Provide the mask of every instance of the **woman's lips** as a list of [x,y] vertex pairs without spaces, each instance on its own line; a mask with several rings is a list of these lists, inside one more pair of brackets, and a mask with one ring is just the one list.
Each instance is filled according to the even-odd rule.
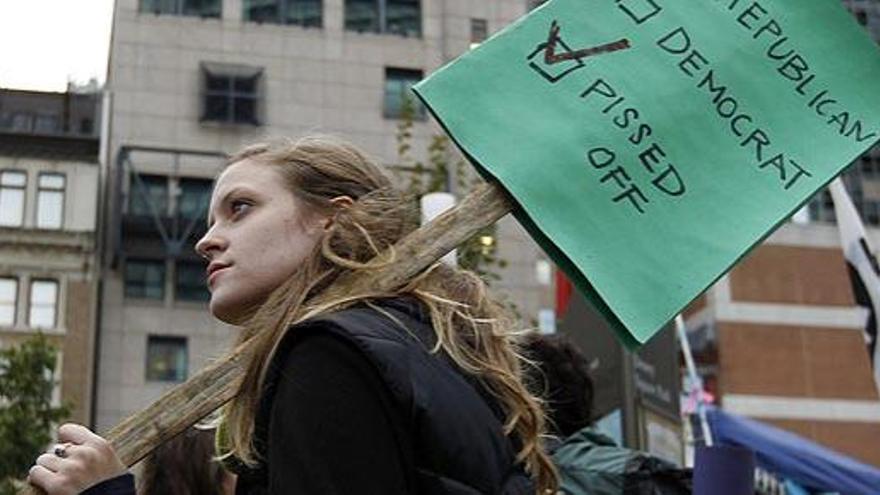
[[213,285],[216,278],[221,273],[228,269],[229,268],[228,266],[216,270],[212,272],[208,278],[208,285],[211,286]]

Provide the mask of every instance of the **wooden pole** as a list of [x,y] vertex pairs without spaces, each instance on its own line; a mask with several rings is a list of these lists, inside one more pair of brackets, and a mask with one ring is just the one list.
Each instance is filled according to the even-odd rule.
[[[127,418],[110,430],[106,436],[122,462],[129,467],[147,456],[151,451],[180,433],[233,398],[243,374],[253,344],[249,341],[240,345],[224,360],[216,362],[204,368],[186,382],[171,389],[147,408]],[[511,210],[512,205],[499,185],[485,184],[477,188],[458,205],[407,236],[395,245],[396,261],[375,271],[346,274],[334,283],[330,292],[389,291],[399,287],[485,227],[493,224]],[[32,486],[21,491],[19,495],[37,495],[43,493]],[[319,304],[322,298],[319,294],[314,303]]]

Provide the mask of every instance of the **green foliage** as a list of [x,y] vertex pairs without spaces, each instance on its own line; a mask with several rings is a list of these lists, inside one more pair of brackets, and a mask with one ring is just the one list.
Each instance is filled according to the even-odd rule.
[[[451,142],[445,134],[437,134],[433,135],[427,148],[427,163],[414,159],[412,155],[413,124],[416,113],[416,104],[412,98],[406,98],[403,102],[396,135],[399,164],[395,169],[405,189],[416,200],[427,193],[444,191],[455,193],[460,198],[465,196],[482,181],[477,175],[468,175],[466,162],[453,152]],[[476,272],[487,282],[500,280],[499,270],[506,266],[507,262],[498,256],[497,243],[497,227],[493,225],[483,229],[458,247],[457,252],[457,262],[460,267]]]
[[37,456],[47,447],[52,438],[50,433],[53,426],[69,415],[69,406],[52,407],[51,399],[55,378],[57,351],[49,343],[44,335],[40,334],[14,347],[0,351],[0,495],[16,494],[15,479],[24,479]]

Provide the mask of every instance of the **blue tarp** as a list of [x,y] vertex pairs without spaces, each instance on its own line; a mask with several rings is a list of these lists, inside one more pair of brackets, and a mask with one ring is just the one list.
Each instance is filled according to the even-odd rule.
[[789,432],[749,419],[727,413],[711,407],[707,412],[714,443],[743,446],[755,450],[757,465],[781,477],[790,479],[805,487],[816,490],[836,492],[846,495],[880,495],[880,469],[851,458]]

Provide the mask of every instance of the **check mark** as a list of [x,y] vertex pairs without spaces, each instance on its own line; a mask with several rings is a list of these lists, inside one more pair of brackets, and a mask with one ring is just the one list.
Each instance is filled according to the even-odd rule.
[[579,59],[587,57],[631,48],[629,40],[625,38],[609,43],[593,47],[584,48],[579,50],[569,51],[565,53],[557,54],[555,52],[556,45],[559,39],[559,34],[560,28],[558,23],[555,19],[551,24],[544,52],[544,62],[548,65],[571,59]]

